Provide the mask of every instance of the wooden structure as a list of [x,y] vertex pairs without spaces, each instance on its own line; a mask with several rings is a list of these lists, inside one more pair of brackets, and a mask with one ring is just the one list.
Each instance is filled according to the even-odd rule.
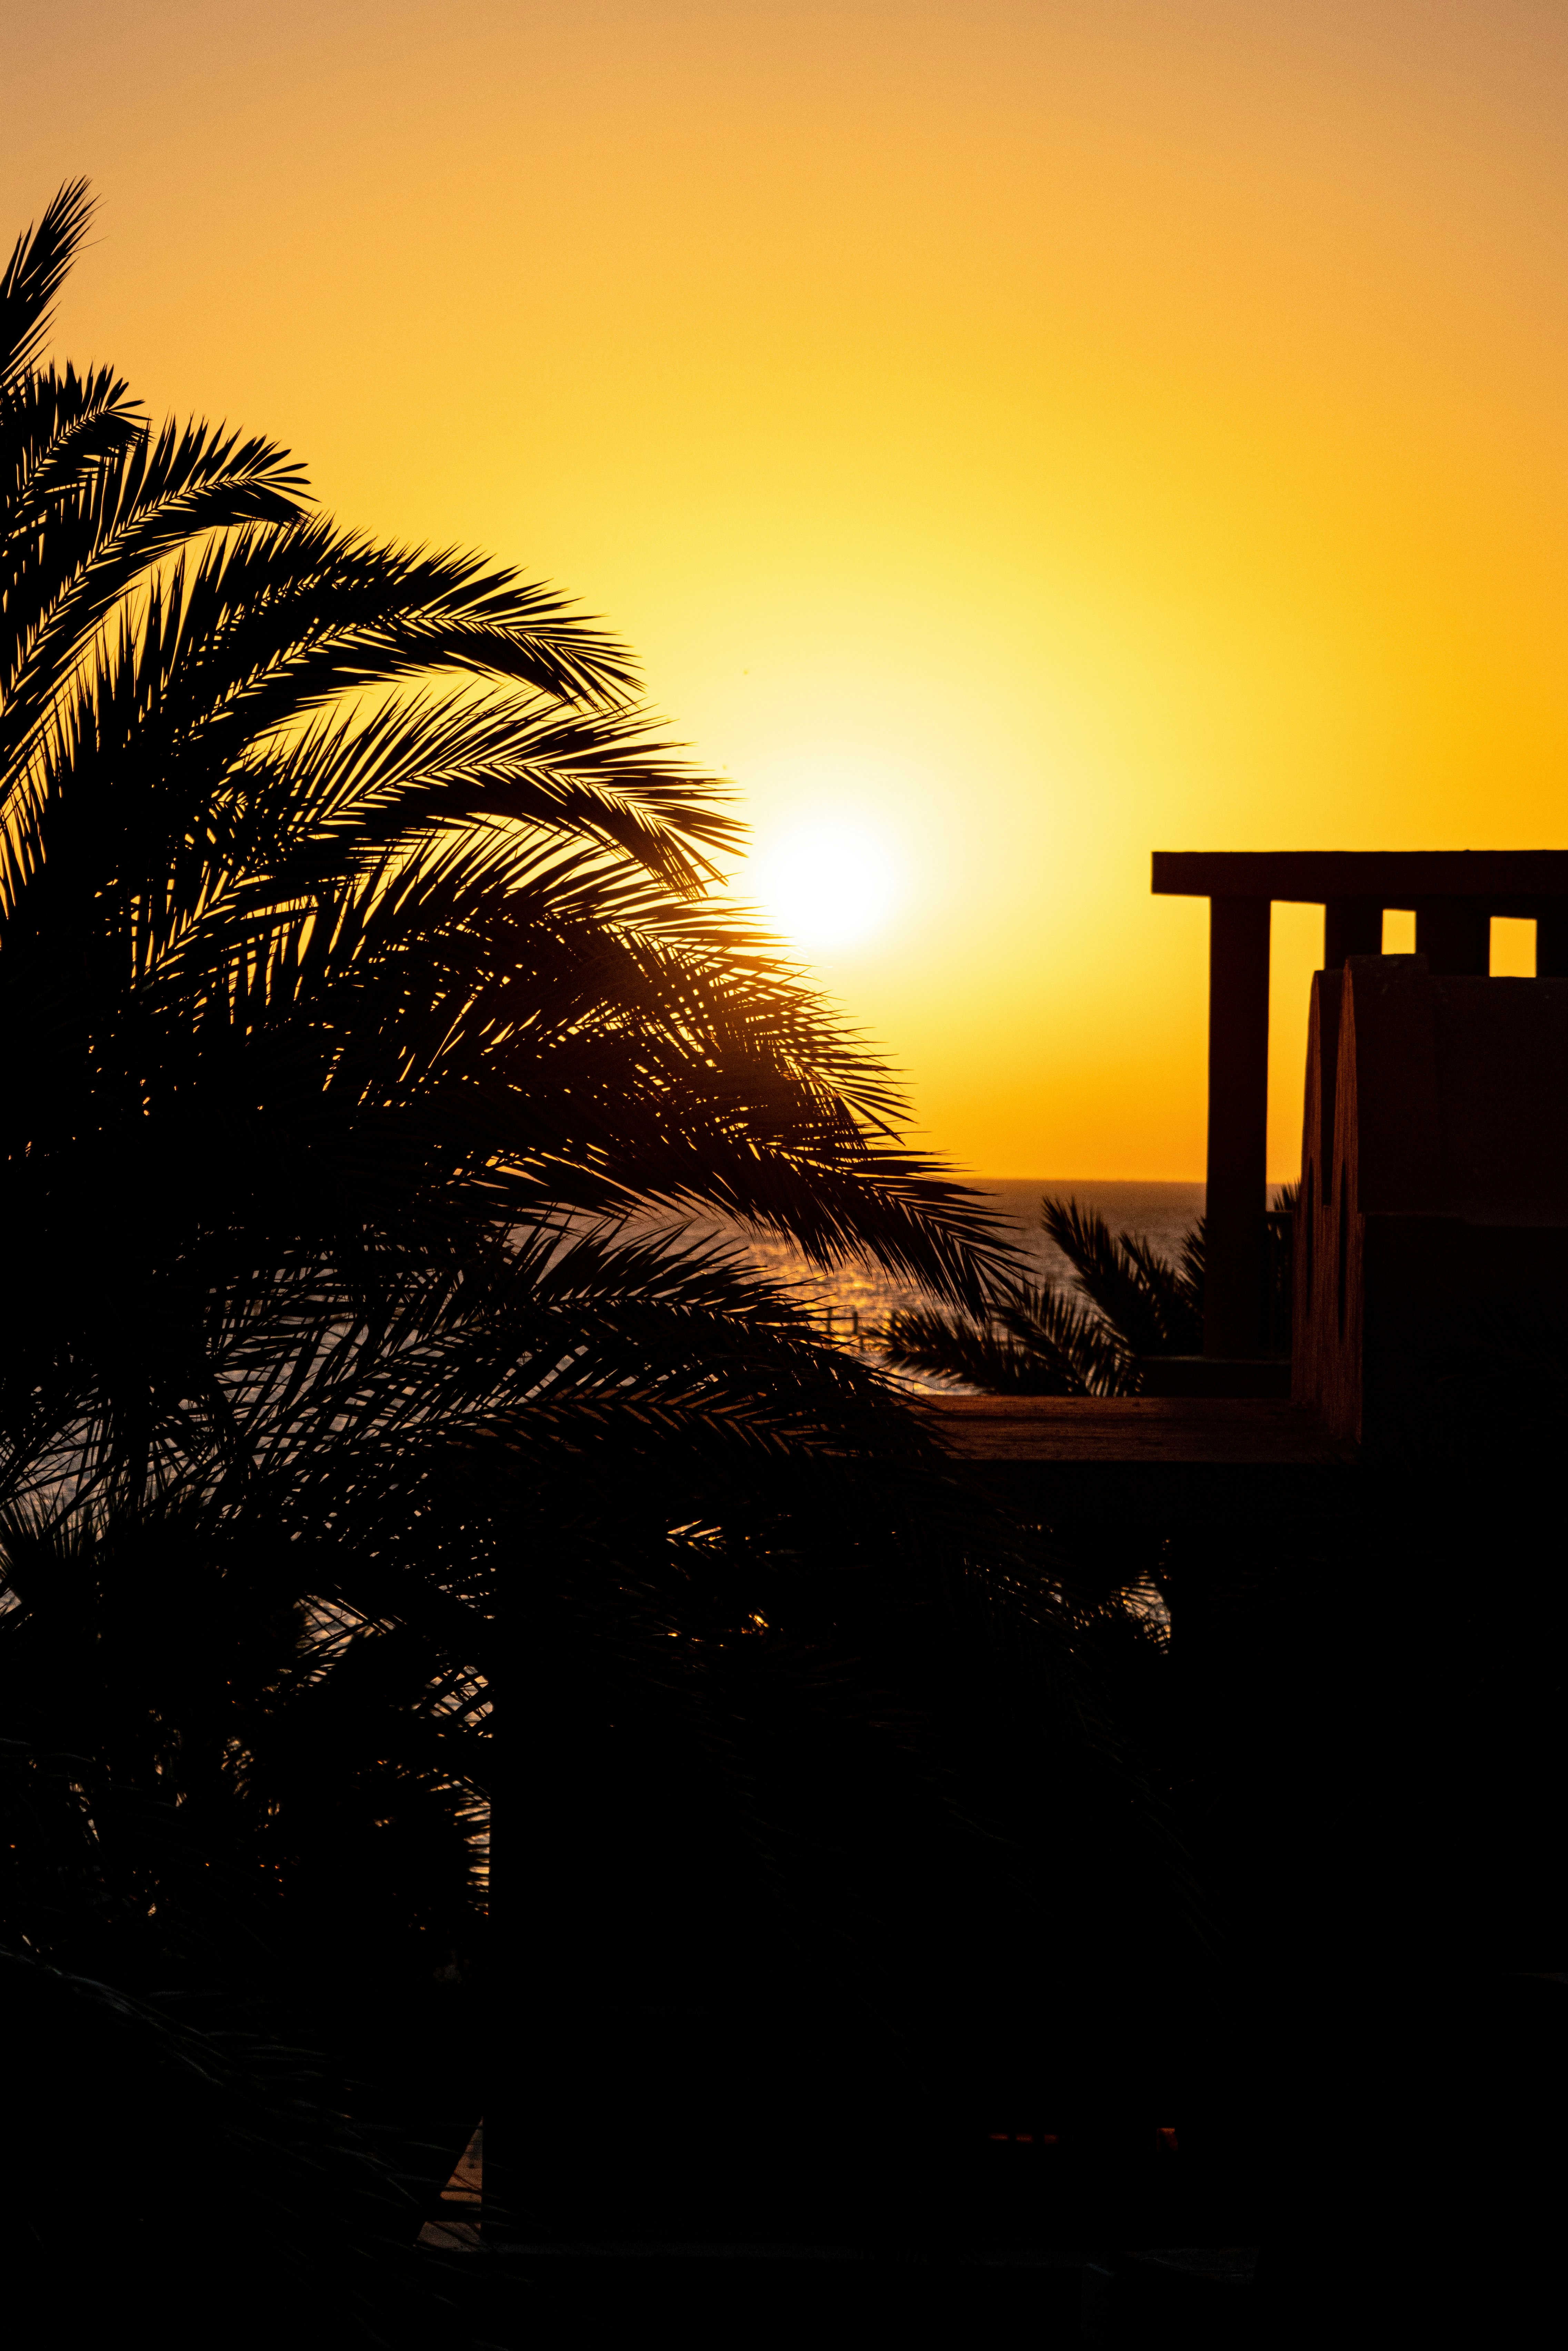
[[1316,1520],[1344,1509],[1347,1499],[1335,1453],[1312,1409],[1274,1398],[954,1396],[928,1396],[922,1408],[954,1457],[979,1468],[995,1490],[1057,1520],[1170,1531],[1253,1525],[1276,1520],[1281,1510]]
[[[1156,1364],[1166,1392],[1135,1399],[932,1397],[928,1413],[953,1453],[1057,1514],[1134,1523],[1241,1524],[1283,1509],[1332,1513],[1345,1505],[1341,1466],[1368,1437],[1392,1436],[1426,1363],[1452,1362],[1455,1322],[1498,1341],[1513,1301],[1548,1295],[1560,1320],[1568,1314],[1568,852],[1155,853],[1153,892],[1210,898],[1206,1362]],[[1324,967],[1314,979],[1308,1051],[1301,1205],[1297,1226],[1291,1402],[1269,1397],[1258,1357],[1266,1180],[1267,1058],[1270,911],[1274,900],[1324,905]],[[1537,921],[1537,980],[1490,980],[1490,921],[1496,914]],[[1381,956],[1382,916],[1386,908],[1416,911],[1417,955]]]
[[1339,1442],[1378,1449],[1444,1426],[1442,1387],[1471,1400],[1479,1380],[1524,1392],[1540,1384],[1529,1367],[1568,1317],[1568,978],[1496,979],[1434,975],[1421,956],[1350,958],[1342,972],[1320,972],[1314,979],[1309,1034],[1301,1186],[1295,1263],[1293,1394]]
[[1490,916],[1515,915],[1537,920],[1537,977],[1568,976],[1568,852],[1155,852],[1153,893],[1205,896],[1210,901],[1210,948],[1207,1197],[1207,1271],[1203,1351],[1211,1359],[1258,1355],[1262,1297],[1261,1253],[1266,1193],[1267,1062],[1270,908],[1274,900],[1324,904],[1324,969],[1339,971],[1349,956],[1379,954],[1385,909],[1415,909],[1417,949],[1434,977],[1485,977],[1489,969]]

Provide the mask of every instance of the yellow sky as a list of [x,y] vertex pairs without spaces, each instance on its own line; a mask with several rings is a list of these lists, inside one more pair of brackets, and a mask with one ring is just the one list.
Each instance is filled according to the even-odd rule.
[[[384,0],[0,3],[6,65],[0,227],[13,235],[68,174],[90,173],[103,200],[99,235],[63,306],[61,347],[118,364],[154,406],[218,413],[286,439],[341,518],[389,534],[478,543],[571,588],[631,639],[675,729],[736,778],[766,852],[827,815],[884,844],[894,901],[880,934],[823,964],[825,981],[908,1073],[925,1140],[991,1175],[1189,1176],[1203,1172],[1206,910],[1147,894],[1151,848],[1563,846],[1568,716],[1563,564],[1568,547],[1568,9],[1542,0]],[[1307,981],[1322,933],[1306,910],[1277,909],[1270,1173],[1295,1172]]]

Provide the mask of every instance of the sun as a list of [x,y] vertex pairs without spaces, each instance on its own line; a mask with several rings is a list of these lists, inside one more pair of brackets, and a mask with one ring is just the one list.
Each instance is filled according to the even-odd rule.
[[867,831],[850,823],[824,820],[793,831],[758,860],[761,908],[770,926],[793,944],[811,953],[852,946],[868,940],[884,927],[897,894],[894,865],[883,844]]

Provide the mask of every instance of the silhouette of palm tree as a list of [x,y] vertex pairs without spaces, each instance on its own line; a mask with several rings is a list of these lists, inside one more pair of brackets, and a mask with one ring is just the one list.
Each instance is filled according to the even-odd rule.
[[5,1210],[29,1244],[14,1291],[0,1410],[14,1487],[60,1441],[78,1468],[148,1469],[244,1442],[280,1347],[299,1380],[328,1330],[373,1325],[409,1269],[538,1269],[507,1237],[549,1224],[552,1244],[638,1207],[717,1210],[784,1233],[821,1264],[862,1250],[950,1295],[975,1294],[992,1243],[978,1207],[890,1141],[896,1102],[886,1075],[752,939],[703,900],[714,857],[737,838],[716,786],[649,737],[624,653],[551,593],[466,557],[382,549],[301,514],[298,476],[272,447],[194,427],[151,437],[117,381],[29,365],[89,208],[81,188],[67,190],[12,259],[0,307],[5,639],[0,758],[0,989],[14,1051],[4,1111]]
[[946,1311],[939,1306],[905,1311],[890,1317],[883,1346],[895,1367],[958,1380],[987,1392],[1042,1395],[1123,1395],[1136,1393],[1138,1356],[1197,1353],[1202,1345],[1203,1235],[1201,1222],[1186,1235],[1179,1259],[1172,1260],[1134,1233],[1113,1234],[1102,1215],[1075,1199],[1047,1197],[1042,1202],[1043,1228],[1072,1267],[1076,1299],[1051,1281],[1011,1276],[996,1286],[980,1313]]
[[[391,1947],[416,1974],[482,1896],[493,1676],[508,1664],[561,1836],[591,1842],[617,1802],[570,1784],[585,1723],[685,1709],[681,1752],[727,1753],[752,1657],[819,1680],[844,1612],[795,1567],[874,1569],[883,1622],[937,1595],[976,1652],[1071,1649],[1050,1582],[946,1492],[930,1443],[879,1366],[828,1345],[791,1295],[757,1275],[739,1243],[695,1237],[718,1218],[784,1236],[821,1268],[865,1255],[956,1308],[979,1309],[1009,1258],[981,1205],[897,1141],[898,1097],[887,1073],[711,890],[737,831],[719,786],[655,736],[623,650],[553,592],[467,555],[381,547],[309,513],[300,475],[273,445],[193,425],[152,434],[119,380],[38,365],[51,305],[89,214],[78,184],[19,243],[0,288],[0,1002],[12,1050],[0,1115],[0,1200],[14,1245],[0,1371],[0,1683],[17,1750],[7,1908],[38,1947],[172,1983],[292,1949],[301,1979],[337,1968],[361,2006]],[[718,1804],[720,1842],[746,1827],[744,1793]]]
[[[1113,1234],[1102,1214],[1072,1198],[1046,1196],[1041,1202],[1042,1228],[1071,1266],[1076,1300],[1052,1283],[1012,1275],[996,1286],[979,1314],[926,1307],[890,1316],[882,1346],[894,1367],[960,1381],[984,1392],[1043,1395],[1131,1395],[1139,1390],[1139,1358],[1195,1354],[1203,1351],[1204,1220],[1190,1227],[1174,1259],[1132,1231]],[[1290,1352],[1290,1241],[1297,1186],[1281,1186],[1266,1219],[1267,1321],[1272,1350]]]

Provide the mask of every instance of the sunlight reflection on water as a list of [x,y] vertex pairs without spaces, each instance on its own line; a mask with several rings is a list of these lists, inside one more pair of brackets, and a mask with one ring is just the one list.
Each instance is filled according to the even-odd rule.
[[[1102,1213],[1114,1232],[1130,1230],[1175,1258],[1186,1231],[1202,1214],[1205,1186],[1200,1183],[1040,1179],[998,1179],[973,1187],[1002,1217],[1032,1274],[1070,1284],[1071,1269],[1040,1228],[1040,1210],[1042,1196],[1071,1196]],[[889,1312],[922,1303],[922,1293],[915,1285],[899,1282],[878,1269],[854,1265],[827,1275],[809,1266],[784,1242],[752,1238],[747,1245],[758,1268],[779,1280],[798,1284],[838,1341],[852,1347],[870,1346]],[[934,1389],[942,1384],[911,1377],[905,1384]]]

